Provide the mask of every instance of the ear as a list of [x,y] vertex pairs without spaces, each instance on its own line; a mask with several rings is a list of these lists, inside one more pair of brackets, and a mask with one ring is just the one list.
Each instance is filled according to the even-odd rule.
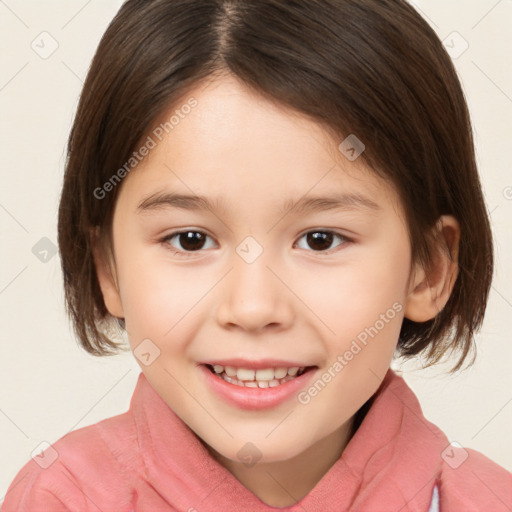
[[418,265],[414,268],[410,283],[409,292],[406,300],[404,316],[413,322],[423,322],[433,319],[445,306],[449,299],[459,272],[458,263],[458,258],[460,235],[460,226],[457,220],[451,215],[446,215],[439,218],[435,228],[435,237],[437,244],[430,269],[425,269]]
[[94,261],[96,273],[103,297],[105,305],[110,314],[118,318],[124,318],[124,315],[114,263],[111,258],[107,258],[101,246],[99,239],[99,229],[97,226],[91,233]]

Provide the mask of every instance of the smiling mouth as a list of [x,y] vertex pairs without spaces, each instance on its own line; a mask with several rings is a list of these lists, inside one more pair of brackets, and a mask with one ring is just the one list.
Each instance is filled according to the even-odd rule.
[[302,375],[315,367],[314,366],[300,367],[284,367],[257,369],[239,368],[228,366],[207,364],[206,367],[217,377],[227,382],[241,387],[264,388],[270,388],[277,387]]

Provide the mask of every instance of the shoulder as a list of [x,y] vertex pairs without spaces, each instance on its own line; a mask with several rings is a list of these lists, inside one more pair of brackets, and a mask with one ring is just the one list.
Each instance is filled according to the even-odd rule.
[[[72,472],[60,461],[56,460],[47,468],[39,466],[33,459],[24,465],[9,486],[1,508],[2,512],[30,512],[34,510],[51,510],[55,512],[69,512],[77,510],[88,510],[85,503],[86,498],[79,490],[79,486]],[[49,457],[47,451],[45,457]]]
[[512,474],[481,453],[473,449],[449,446],[443,453],[443,463],[440,478],[439,486],[441,501],[441,509],[454,510],[464,504],[464,509],[468,512],[487,510],[510,512],[512,505]]
[[2,508],[2,512],[21,512],[39,509],[58,511],[84,511],[95,508],[91,505],[97,500],[104,503],[106,496],[120,507],[115,510],[123,510],[122,501],[129,498],[131,467],[143,467],[138,461],[139,454],[136,430],[132,415],[128,412],[68,433],[27,462],[18,473],[9,487]]

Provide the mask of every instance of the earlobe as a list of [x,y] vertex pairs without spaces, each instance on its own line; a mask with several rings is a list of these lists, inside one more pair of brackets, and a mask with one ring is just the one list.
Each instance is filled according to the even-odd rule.
[[453,290],[458,273],[458,258],[460,234],[460,226],[457,220],[452,216],[445,215],[440,217],[436,225],[436,239],[438,243],[437,248],[434,252],[432,266],[428,270],[418,266],[415,267],[406,303],[404,316],[415,322],[423,322],[433,319],[445,306]]
[[97,228],[91,235],[92,240],[94,261],[96,273],[103,297],[104,302],[107,309],[112,316],[120,318],[124,317],[123,309],[117,279],[115,272],[115,266],[110,260],[109,262],[100,246]]

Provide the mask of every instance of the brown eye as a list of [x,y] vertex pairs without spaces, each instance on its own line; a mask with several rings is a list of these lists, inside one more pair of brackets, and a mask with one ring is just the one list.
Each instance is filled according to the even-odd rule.
[[324,252],[332,248],[333,241],[337,238],[343,241],[335,246],[336,247],[348,241],[348,239],[338,234],[331,231],[310,231],[302,236],[301,239],[305,239],[309,247],[313,249],[314,252]]
[[[197,231],[181,231],[183,232],[174,233],[166,237],[163,241],[169,245],[178,252],[193,252],[198,251],[204,248],[207,238],[209,238],[207,234]],[[178,247],[170,241],[177,240]]]

